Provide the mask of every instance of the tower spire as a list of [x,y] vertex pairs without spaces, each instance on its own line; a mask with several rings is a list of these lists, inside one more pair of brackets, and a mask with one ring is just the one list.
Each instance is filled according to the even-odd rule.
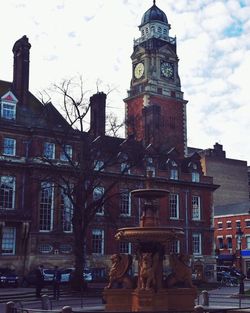
[[153,0],[153,5],[155,5],[156,1],[157,0]]

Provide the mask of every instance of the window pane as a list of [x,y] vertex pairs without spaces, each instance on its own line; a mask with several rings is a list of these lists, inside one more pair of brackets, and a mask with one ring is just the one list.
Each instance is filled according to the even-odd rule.
[[15,253],[16,232],[16,229],[13,227],[3,227],[2,240],[2,254],[5,255],[14,255]]
[[192,172],[192,182],[199,182],[200,180],[200,174],[197,172]]
[[176,169],[170,169],[170,179],[174,180],[178,180],[178,170]]
[[44,145],[44,157],[50,159],[54,159],[55,157],[55,145],[56,144],[52,143],[45,142]]
[[192,238],[193,250],[193,254],[201,254],[201,234],[197,233],[193,234]]
[[192,196],[192,219],[195,220],[200,220],[201,216],[200,215],[200,197],[198,196]]
[[39,227],[40,231],[50,231],[52,230],[53,220],[53,205],[54,191],[53,187],[51,183],[43,182],[41,185],[40,206],[40,223]]
[[0,179],[1,179],[0,184],[0,208],[5,209],[14,209],[15,205],[15,178],[10,176],[1,176]]
[[16,147],[16,140],[11,138],[4,138],[3,149],[3,154],[6,155],[14,156],[15,155]]
[[60,157],[60,160],[64,161],[68,161],[72,159],[72,146],[70,145],[63,145]]
[[230,238],[227,238],[227,247],[228,249],[232,249],[232,238],[228,237]]
[[105,214],[104,213],[104,206],[103,202],[104,188],[102,187],[96,187],[93,192],[93,201],[96,202],[97,207],[96,214],[101,215]]
[[119,251],[120,249],[120,253],[129,254],[131,254],[131,243],[127,242],[120,242],[119,249],[120,247]]
[[12,120],[15,119],[16,115],[16,106],[15,104],[7,103],[3,103],[2,106],[2,116],[3,118]]
[[170,252],[173,253],[177,254],[180,253],[180,242],[179,240],[175,240],[171,243],[171,247]]
[[92,253],[100,254],[104,254],[104,231],[99,229],[93,229],[92,232]]
[[123,215],[130,215],[131,213],[131,199],[130,194],[128,190],[121,190],[120,199],[120,214]]
[[170,194],[170,199],[169,197],[170,205],[170,218],[174,219],[178,219],[179,217],[179,195],[177,194]]

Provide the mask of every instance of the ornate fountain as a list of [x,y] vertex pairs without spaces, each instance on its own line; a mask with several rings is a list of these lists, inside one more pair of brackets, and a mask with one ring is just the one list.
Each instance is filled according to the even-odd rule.
[[150,178],[147,183],[147,188],[131,191],[133,196],[139,198],[144,202],[140,219],[140,223],[138,227],[130,227],[118,229],[115,238],[118,240],[127,241],[136,244],[137,248],[138,274],[137,278],[129,274],[132,264],[132,256],[124,254],[114,254],[111,258],[112,265],[109,275],[109,285],[104,289],[105,311],[145,311],[192,310],[194,307],[194,301],[196,297],[196,288],[193,286],[191,278],[191,270],[187,263],[188,256],[182,255],[169,255],[169,261],[171,269],[171,274],[163,281],[163,264],[166,244],[184,236],[183,228],[162,226],[160,225],[158,200],[167,196],[168,190],[156,189],[150,188]]

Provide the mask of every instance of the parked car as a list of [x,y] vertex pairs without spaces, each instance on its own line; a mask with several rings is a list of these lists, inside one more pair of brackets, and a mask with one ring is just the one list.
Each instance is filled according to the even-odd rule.
[[[24,277],[21,284],[24,287],[34,286],[36,283],[36,269],[32,270],[26,275]],[[74,268],[66,268],[64,269],[60,269],[61,275],[61,282],[64,283],[69,283],[71,274],[74,270]],[[54,276],[55,270],[53,269],[43,269],[44,281],[45,285],[50,284],[52,283]],[[92,274],[89,269],[85,269],[83,275],[84,276],[84,280],[88,282],[92,281]]]
[[[75,269],[73,268],[66,268],[61,271],[61,282],[64,283],[68,283],[70,281],[72,274],[73,273]],[[90,270],[86,268],[85,270],[84,268],[83,275],[84,281],[88,282],[92,281],[92,274]]]
[[217,281],[221,281],[224,276],[226,276],[223,274],[227,273],[231,275],[230,276],[234,277],[239,278],[241,274],[240,273],[238,270],[233,267],[227,266],[217,266]]
[[[30,271],[23,277],[21,284],[21,286],[25,287],[34,286],[36,283],[36,269],[34,269]],[[44,281],[45,284],[48,284],[52,283],[55,271],[53,270],[55,269],[43,269]]]
[[0,268],[0,285],[1,287],[10,286],[18,287],[19,279],[18,275],[15,272],[15,271],[8,268]]

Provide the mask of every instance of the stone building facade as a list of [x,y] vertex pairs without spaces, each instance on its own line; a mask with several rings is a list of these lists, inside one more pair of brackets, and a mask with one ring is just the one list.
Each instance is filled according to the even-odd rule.
[[[56,187],[53,177],[72,172],[71,164],[77,164],[79,154],[89,155],[98,147],[98,159],[95,159],[95,175],[100,180],[92,200],[115,181],[107,193],[107,197],[112,200],[101,204],[87,232],[87,237],[84,248],[87,255],[86,266],[105,269],[109,263],[109,256],[118,251],[125,253],[135,253],[135,248],[128,243],[119,243],[114,240],[116,229],[122,226],[138,225],[140,217],[140,201],[131,198],[130,191],[145,186],[146,172],[152,172],[152,186],[169,190],[167,198],[162,200],[160,218],[162,225],[183,227],[185,235],[182,240],[177,240],[166,247],[166,253],[174,252],[190,254],[193,265],[197,261],[202,262],[204,278],[212,279],[214,267],[212,214],[213,210],[213,192],[219,186],[213,183],[212,177],[203,174],[199,154],[195,153],[187,156],[186,112],[186,102],[183,98],[178,71],[178,58],[176,52],[176,41],[169,36],[170,25],[165,14],[154,4],[143,16],[140,27],[141,36],[135,43],[132,58],[133,75],[129,93],[126,99],[127,134],[126,138],[113,138],[105,135],[105,94],[97,93],[90,98],[91,126],[89,131],[80,133],[72,128],[51,103],[44,105],[29,92],[29,53],[31,46],[26,36],[17,41],[13,47],[14,61],[14,77],[13,82],[0,81],[1,116],[0,123],[1,154],[0,161],[0,227],[1,255],[0,266],[12,266],[20,273],[24,273],[38,264],[42,263],[47,267],[51,267],[55,264],[61,267],[72,267],[74,263],[73,249],[75,244],[73,239],[72,218],[77,218],[72,211],[67,198],[60,188]],[[136,166],[126,169],[127,161],[126,155],[141,148],[145,151]],[[104,159],[113,155],[125,156],[122,160],[102,169]]]

